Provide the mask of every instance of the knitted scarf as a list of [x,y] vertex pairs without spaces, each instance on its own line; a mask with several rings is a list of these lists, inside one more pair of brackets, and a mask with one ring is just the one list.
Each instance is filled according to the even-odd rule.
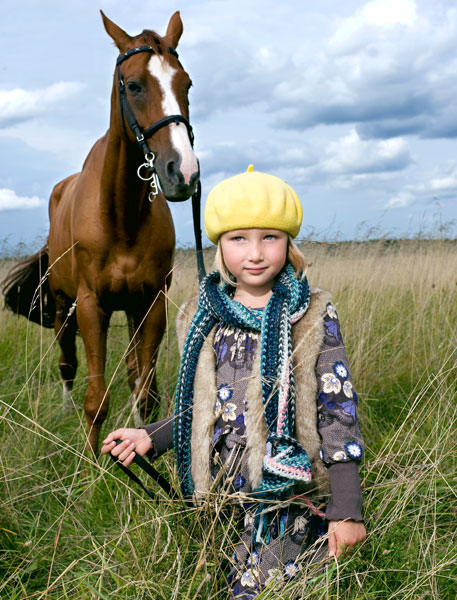
[[260,485],[250,494],[261,500],[281,499],[292,495],[296,482],[311,481],[311,466],[305,449],[293,437],[295,417],[295,394],[292,361],[291,325],[303,317],[309,305],[310,295],[307,279],[298,279],[291,264],[286,264],[272,290],[272,295],[260,319],[246,307],[232,299],[233,287],[228,285],[220,286],[220,274],[215,271],[206,276],[201,284],[197,311],[189,328],[183,351],[175,397],[174,440],[174,449],[179,478],[184,497],[191,497],[195,491],[191,473],[191,440],[194,378],[200,351],[205,340],[215,325],[220,322],[238,328],[261,332],[260,353],[260,370],[262,398],[268,435]]

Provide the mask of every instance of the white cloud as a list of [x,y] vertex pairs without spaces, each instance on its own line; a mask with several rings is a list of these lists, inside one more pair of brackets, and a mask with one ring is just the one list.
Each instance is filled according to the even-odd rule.
[[59,162],[66,164],[69,171],[79,171],[88,152],[96,140],[94,133],[86,130],[82,127],[78,130],[65,123],[53,124],[51,120],[43,118],[33,119],[33,125],[25,122],[21,122],[4,130],[0,130],[0,138],[13,138],[22,142],[35,151],[48,152],[58,157]]
[[37,196],[28,197],[26,196],[18,196],[14,190],[4,188],[0,190],[0,211],[15,210],[27,210],[37,208],[43,205],[44,201]]
[[[267,139],[260,137],[253,140],[247,140],[241,145],[234,142],[217,142],[198,150],[199,161],[204,165],[205,187],[207,189],[221,179],[245,171],[249,164],[253,164],[256,171],[261,171],[273,174],[289,181],[303,179],[303,175],[318,162],[318,152],[304,141],[298,143],[284,144],[278,135],[275,139]],[[278,147],[281,147],[281,152],[278,152]]]
[[413,24],[417,17],[416,10],[416,6],[414,0],[373,0],[365,5],[360,11],[366,22],[382,26],[390,26],[398,24],[409,26]]
[[346,19],[334,19],[334,32],[323,36],[319,45],[312,53],[306,52],[304,45],[298,43],[295,64],[284,65],[280,80],[274,80],[269,108],[278,128],[305,129],[318,125],[351,124],[365,137],[387,138],[406,135],[430,138],[448,138],[457,137],[456,101],[454,91],[457,85],[456,53],[455,40],[457,33],[457,10],[453,6],[442,3],[430,4],[408,0],[377,0],[366,4]]
[[455,203],[457,196],[457,163],[453,162],[435,169],[432,173],[425,173],[422,180],[412,184],[407,184],[396,194],[390,197],[385,206],[387,208],[404,208],[418,203],[422,204],[439,203],[443,205],[450,203]]
[[340,21],[334,33],[329,40],[329,47],[333,52],[342,53],[347,53],[361,50],[365,44],[370,47],[390,35],[399,35],[398,26],[413,29],[417,23],[418,17],[414,0],[372,0],[357,10],[351,16]]
[[78,82],[59,82],[53,84],[46,88],[35,90],[29,90],[18,88],[7,90],[0,90],[0,127],[8,127],[16,123],[28,120],[45,113],[51,110],[64,101],[80,92],[84,86]]
[[431,180],[430,185],[430,189],[434,191],[439,192],[454,190],[457,190],[457,175],[442,177],[435,178]]
[[391,197],[386,204],[385,208],[404,208],[408,206],[413,202],[415,196],[412,192],[404,191]]
[[402,138],[394,138],[380,141],[362,140],[354,128],[348,135],[338,140],[329,143],[326,151],[327,157],[320,166],[324,172],[338,174],[352,174],[356,175],[401,170],[406,168],[411,162],[408,146]]

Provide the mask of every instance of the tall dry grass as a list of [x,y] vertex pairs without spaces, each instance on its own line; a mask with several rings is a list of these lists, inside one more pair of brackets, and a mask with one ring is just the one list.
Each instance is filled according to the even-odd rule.
[[[332,562],[324,569],[303,570],[296,578],[265,590],[259,598],[423,599],[430,598],[454,600],[457,595],[456,491],[457,478],[455,442],[457,399],[457,246],[456,242],[412,240],[393,243],[304,244],[302,248],[310,263],[308,275],[311,285],[331,290],[338,309],[359,397],[362,428],[368,448],[362,471],[368,539],[361,547],[338,563]],[[226,598],[225,581],[229,556],[238,532],[230,512],[221,510],[221,502],[193,509],[169,501],[159,490],[157,502],[147,500],[140,491],[131,487],[106,456],[98,463],[82,455],[85,433],[81,406],[87,375],[79,339],[80,368],[73,395],[74,409],[63,408],[57,366],[58,352],[51,333],[3,311],[0,315],[0,478],[1,486],[0,509],[0,599],[132,598],[197,599]],[[170,410],[178,362],[173,322],[180,302],[199,292],[193,252],[177,251],[173,286],[169,293],[169,325],[160,354],[159,373],[163,415]],[[130,421],[131,415],[123,354],[128,343],[123,315],[116,315],[111,328],[107,370],[111,393],[111,410],[104,432]],[[171,455],[158,460],[158,469],[174,478]]]

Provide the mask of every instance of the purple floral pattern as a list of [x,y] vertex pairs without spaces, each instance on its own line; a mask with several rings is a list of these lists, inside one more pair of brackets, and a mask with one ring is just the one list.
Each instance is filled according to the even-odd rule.
[[[246,423],[249,417],[246,400],[246,389],[259,341],[258,335],[221,325],[217,328],[215,339],[217,398],[216,402],[217,416],[214,433],[211,472],[214,478],[218,477],[222,467],[224,471],[220,484],[229,492],[246,494],[251,491],[246,458]],[[330,303],[324,316],[324,340],[316,365],[316,375],[318,386],[318,430],[322,438],[321,458],[328,464],[335,462],[361,459],[363,454],[363,443],[360,433],[356,409],[358,398],[353,386],[336,310]],[[270,541],[259,553],[251,551],[252,515],[247,511],[242,541],[236,547],[233,566],[228,578],[233,597],[243,600],[256,597],[265,586],[274,581],[291,579],[300,569],[297,559],[304,550],[325,532],[321,520],[304,507],[291,507],[291,509],[278,511],[278,517],[271,526]],[[325,546],[316,545],[316,551],[325,555]],[[286,532],[282,537],[280,531]]]
[[339,320],[334,306],[329,302],[324,318],[324,341],[316,366],[319,387],[318,402],[318,429],[322,438],[321,459],[328,464],[351,460],[359,461],[362,459],[364,446],[359,427],[357,411],[357,404],[358,400],[349,371],[346,351],[343,343]]

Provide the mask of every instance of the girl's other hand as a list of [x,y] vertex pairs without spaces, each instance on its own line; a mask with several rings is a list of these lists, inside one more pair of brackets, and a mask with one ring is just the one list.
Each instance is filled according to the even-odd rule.
[[[110,453],[120,461],[126,467],[132,463],[136,453],[143,457],[152,447],[152,443],[148,435],[144,429],[122,428],[110,433],[103,442],[101,450],[102,454]],[[122,439],[122,443],[116,445],[115,440]]]
[[354,521],[330,521],[328,528],[328,540],[329,558],[334,556],[337,558],[348,548],[353,547],[366,539],[366,530],[363,523]]

